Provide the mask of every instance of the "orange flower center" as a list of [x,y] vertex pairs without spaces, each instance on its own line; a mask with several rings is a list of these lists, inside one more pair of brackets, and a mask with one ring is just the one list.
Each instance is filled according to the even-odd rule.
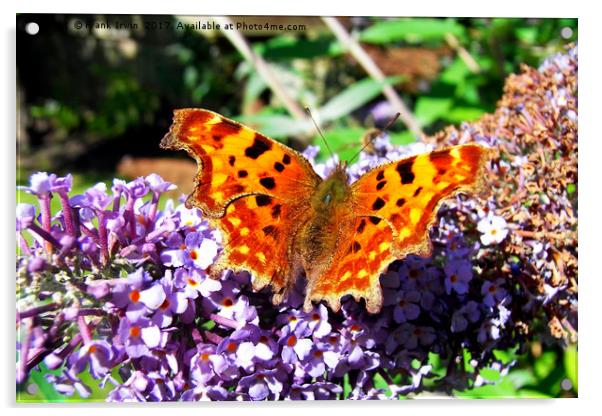
[[297,340],[296,336],[292,335],[288,338],[287,343],[287,345],[290,347],[296,346]]
[[140,327],[136,326],[132,326],[130,329],[129,334],[130,332],[130,337],[134,338],[138,338],[140,336],[141,332],[141,331]]
[[192,250],[189,254],[189,255],[192,260],[196,260],[198,256],[196,252],[196,250]]
[[163,310],[169,309],[170,303],[168,299],[165,299],[162,304],[161,304],[159,308]]
[[140,292],[137,290],[135,289],[131,291],[129,295],[130,300],[134,303],[136,303],[139,301],[140,297]]
[[232,353],[236,352],[237,348],[238,347],[236,343],[232,342],[230,342],[227,346],[227,351],[231,353]]
[[456,283],[458,279],[456,275],[454,273],[451,277],[450,275],[450,280],[452,283]]
[[226,298],[222,300],[222,305],[226,307],[230,307],[234,304],[233,303],[232,299],[228,298]]
[[201,354],[200,358],[202,361],[206,361],[209,360],[210,355],[208,353],[205,353]]

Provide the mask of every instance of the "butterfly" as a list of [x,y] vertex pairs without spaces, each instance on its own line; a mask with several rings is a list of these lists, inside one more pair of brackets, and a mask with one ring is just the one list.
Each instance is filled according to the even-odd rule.
[[286,298],[298,276],[304,273],[307,281],[304,310],[311,311],[314,302],[325,301],[334,312],[339,311],[343,295],[351,295],[357,301],[364,298],[367,312],[376,313],[382,308],[383,298],[379,277],[392,261],[413,254],[428,256],[431,252],[429,230],[442,201],[460,192],[476,191],[482,184],[488,149],[476,144],[464,144],[394,161],[372,169],[350,185],[345,163],[339,163],[329,176],[323,179],[314,171],[310,162],[298,152],[252,129],[211,111],[203,109],[180,109],[174,111],[173,123],[159,145],[163,148],[186,151],[197,161],[198,168],[193,191],[186,200],[185,206],[199,208],[207,220],[222,233],[224,249],[210,270],[211,277],[219,278],[224,270],[247,271],[253,275],[253,289],[258,291],[270,285],[273,293],[272,302],[277,305]]

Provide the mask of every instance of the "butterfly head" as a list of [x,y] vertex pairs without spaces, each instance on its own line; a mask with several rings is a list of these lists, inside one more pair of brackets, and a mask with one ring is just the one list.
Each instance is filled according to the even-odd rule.
[[346,168],[346,162],[340,162],[326,179],[317,187],[313,197],[313,204],[316,209],[320,210],[329,208],[345,201],[349,194],[349,177]]

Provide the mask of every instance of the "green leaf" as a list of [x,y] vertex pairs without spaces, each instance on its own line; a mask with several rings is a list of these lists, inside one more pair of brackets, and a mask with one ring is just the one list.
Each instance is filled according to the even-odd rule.
[[423,126],[429,125],[437,120],[445,117],[452,107],[453,100],[450,98],[428,97],[419,97],[414,110],[416,117]]
[[470,363],[472,356],[469,350],[465,348],[463,350],[463,354],[464,368],[466,372],[470,373],[474,373],[475,369]]
[[345,374],[343,378],[343,398],[347,398],[348,397],[352,390],[352,388],[349,379],[349,375],[347,374]]
[[457,397],[470,398],[516,398],[516,390],[510,381],[506,378],[503,378],[500,383],[489,385],[484,385],[471,390],[461,391],[454,391],[454,393]]
[[314,128],[312,123],[307,120],[298,120],[288,116],[276,114],[265,115],[257,114],[258,115],[236,117],[235,119],[243,124],[248,125],[268,136],[275,138],[285,138],[291,136],[306,134]]
[[564,363],[566,374],[568,378],[571,382],[575,391],[578,392],[578,356],[577,349],[576,345],[571,345],[565,350],[564,357]]
[[414,143],[418,140],[417,136],[411,131],[405,131],[398,133],[389,133],[389,138],[391,143],[395,145],[405,146]]
[[490,368],[484,368],[479,370],[479,375],[485,379],[485,380],[494,382],[500,380],[500,374],[499,370]]
[[414,43],[418,43],[428,41],[443,41],[445,33],[449,33],[463,39],[465,31],[464,27],[453,19],[415,18],[401,18],[401,19],[381,21],[369,27],[360,34],[360,41],[368,43],[381,44],[399,41],[404,41]]
[[456,123],[467,121],[474,121],[480,118],[485,112],[482,108],[468,107],[455,107],[448,112],[444,117],[444,119],[451,122]]
[[461,58],[456,58],[440,75],[439,79],[443,82],[454,85],[464,81],[469,74],[470,76],[470,71],[468,67]]
[[518,358],[516,352],[518,348],[519,347],[513,347],[515,348],[511,348],[504,350],[499,350],[497,349],[493,350],[494,357],[498,360],[502,362],[502,364],[506,365],[515,360]]
[[389,385],[382,376],[378,373],[376,373],[373,378],[374,386],[375,388],[383,390],[387,396],[391,396],[392,394],[391,389],[390,391]]
[[332,37],[322,37],[315,39],[309,39],[287,36],[277,36],[265,42],[254,45],[256,52],[260,54],[266,59],[271,61],[276,60],[288,60],[297,58],[308,59],[324,56],[328,56],[332,57],[341,55],[344,51],[341,45]]
[[517,389],[519,389],[527,385],[534,385],[537,383],[537,379],[533,373],[530,369],[512,369],[506,377],[508,378]]
[[319,118],[321,122],[326,122],[338,119],[347,115],[359,108],[381,94],[383,86],[387,84],[393,84],[403,80],[402,76],[390,77],[381,82],[370,78],[366,78],[353,84],[331,99],[318,110]]
[[[331,149],[338,155],[340,160],[349,160],[361,149],[361,138],[365,132],[365,129],[352,127],[343,127],[330,130],[324,132],[325,137]],[[320,151],[316,160],[323,161],[329,158],[330,156],[322,138],[317,134],[313,139],[312,144],[320,146]]]
[[66,400],[66,396],[62,395],[57,392],[52,384],[47,381],[44,375],[49,372],[45,365],[41,363],[38,369],[32,370],[29,375],[31,382],[35,383],[39,390],[38,395],[32,396],[26,393],[17,395],[17,402],[34,402],[40,400],[48,402],[63,402]]
[[536,42],[539,28],[535,27],[525,27],[521,28],[517,28],[515,31],[517,38],[524,43],[530,44],[534,44]]
[[552,398],[555,396],[552,396],[540,391],[532,389],[522,389],[517,392],[517,396],[519,397],[526,398]]
[[557,364],[557,354],[553,351],[546,351],[539,357],[537,359],[534,364],[534,370],[535,374],[540,380],[545,378],[556,368]]
[[570,195],[574,193],[576,189],[576,187],[574,183],[571,183],[567,185],[567,193]]

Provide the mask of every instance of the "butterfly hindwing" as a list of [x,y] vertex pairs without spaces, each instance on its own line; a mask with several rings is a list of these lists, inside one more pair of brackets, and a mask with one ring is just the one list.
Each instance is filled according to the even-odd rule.
[[305,305],[306,310],[311,309],[311,301],[324,299],[333,310],[337,311],[340,307],[340,298],[346,295],[351,295],[357,300],[365,298],[367,311],[374,313],[380,310],[382,303],[382,293],[379,281],[380,274],[389,264],[393,260],[392,251],[392,231],[387,222],[377,217],[356,217],[345,226],[342,238],[333,254],[330,266],[318,277],[314,281],[310,280]]

